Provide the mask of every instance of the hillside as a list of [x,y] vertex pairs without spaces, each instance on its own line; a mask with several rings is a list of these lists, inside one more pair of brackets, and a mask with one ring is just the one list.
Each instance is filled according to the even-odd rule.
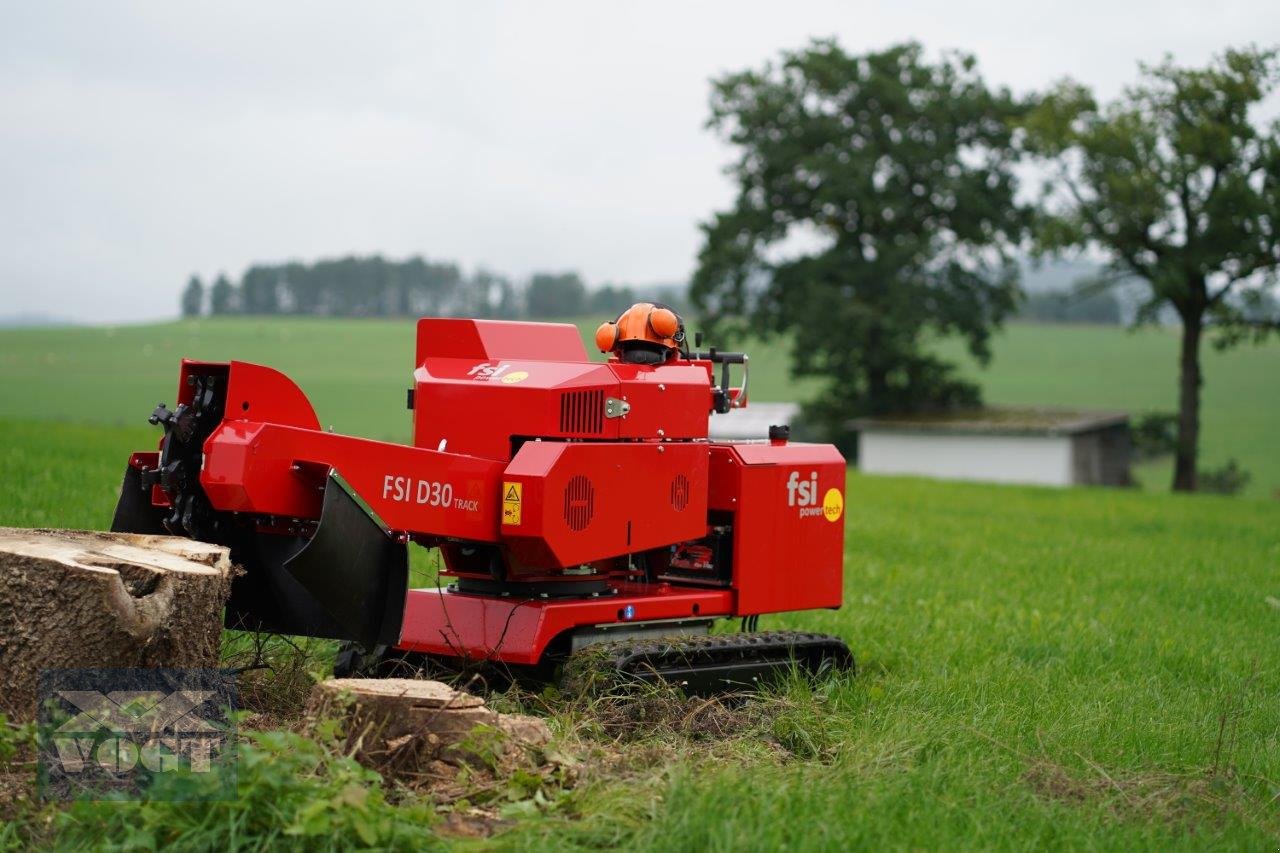
[[[410,377],[414,341],[412,321],[235,318],[112,328],[0,329],[0,418],[140,426],[158,401],[172,401],[179,358],[236,359],[267,363],[290,374],[310,396],[325,426],[370,437],[407,440],[409,419],[402,405]],[[1169,330],[1151,329],[1130,333],[1117,327],[1012,325],[995,338],[992,366],[980,371],[951,344],[941,350],[963,362],[993,403],[1115,408],[1137,412],[1174,408],[1176,336]],[[1248,495],[1269,498],[1280,486],[1280,457],[1273,442],[1280,426],[1280,342],[1260,347],[1246,346],[1221,354],[1206,346],[1202,464],[1216,467],[1234,455],[1253,476]],[[789,379],[786,343],[728,342],[722,348],[744,346],[752,355],[751,393],[756,400],[801,399],[816,392],[821,383]],[[1147,487],[1165,491],[1171,471],[1168,461],[1142,466],[1138,474]],[[595,329],[595,320],[582,320],[584,339]]]

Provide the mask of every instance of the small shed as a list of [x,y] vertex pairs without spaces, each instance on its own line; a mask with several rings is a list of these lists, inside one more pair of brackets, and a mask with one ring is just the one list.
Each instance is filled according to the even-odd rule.
[[799,404],[782,402],[758,402],[750,401],[746,407],[739,409],[733,409],[724,414],[714,413],[710,415],[709,428],[709,437],[713,440],[727,441],[734,440],[767,439],[770,425],[794,425],[800,409]]
[[851,424],[859,433],[858,466],[865,473],[918,475],[938,478],[1061,486],[1078,485],[1130,486],[1130,447],[1128,414],[1121,412],[1039,408],[986,408],[942,413],[858,419]]

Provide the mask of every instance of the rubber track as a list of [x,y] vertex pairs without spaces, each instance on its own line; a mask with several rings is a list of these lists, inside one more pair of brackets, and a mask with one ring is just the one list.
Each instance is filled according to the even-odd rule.
[[647,680],[662,676],[664,671],[736,663],[759,662],[774,665],[779,669],[789,668],[793,660],[797,666],[815,673],[826,660],[836,669],[852,670],[854,665],[851,653],[842,639],[829,635],[805,632],[772,631],[717,635],[700,635],[653,639],[622,640],[583,650],[600,656],[596,666],[601,675],[612,674]]

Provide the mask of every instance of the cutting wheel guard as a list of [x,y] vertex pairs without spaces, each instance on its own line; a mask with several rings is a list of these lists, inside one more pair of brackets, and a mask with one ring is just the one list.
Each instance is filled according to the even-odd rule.
[[[222,398],[207,391],[222,377],[215,372],[195,376],[193,402],[170,413],[162,404],[151,417],[166,428],[159,454],[137,454],[126,468],[111,530],[119,532],[179,535],[230,546],[232,560],[243,570],[233,583],[225,620],[228,628],[349,640],[367,648],[398,642],[402,625],[408,578],[407,546],[395,538],[332,467],[327,470],[319,520],[311,538],[259,531],[253,519],[215,511],[201,485],[199,475],[204,458],[202,450],[222,411]],[[168,505],[155,506],[151,497],[158,486],[168,499]]]
[[335,472],[331,471],[327,479],[320,522],[314,535],[300,551],[284,561],[283,568],[311,596],[342,631],[344,639],[352,639],[367,648],[380,644],[393,645],[399,641],[408,581],[407,546],[396,540],[354,496]]

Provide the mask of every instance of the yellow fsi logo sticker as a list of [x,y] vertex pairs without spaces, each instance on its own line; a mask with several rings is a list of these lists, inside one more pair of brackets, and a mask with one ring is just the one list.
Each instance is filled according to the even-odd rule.
[[523,484],[516,482],[503,482],[503,506],[502,525],[521,525],[522,491]]
[[823,516],[829,521],[834,522],[839,520],[843,514],[844,502],[843,497],[838,488],[831,488],[825,494],[823,502]]

